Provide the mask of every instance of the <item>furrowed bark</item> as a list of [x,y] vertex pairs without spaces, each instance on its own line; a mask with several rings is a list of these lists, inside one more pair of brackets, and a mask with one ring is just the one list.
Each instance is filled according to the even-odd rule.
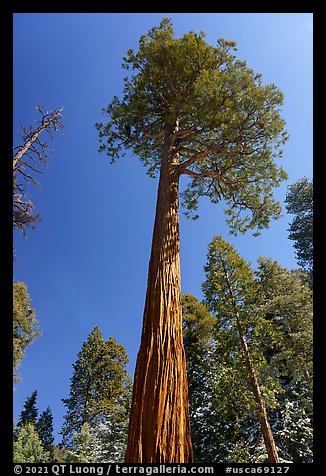
[[183,348],[180,285],[180,250],[178,204],[179,175],[177,171],[178,156],[173,147],[173,127],[166,126],[157,200],[155,220],[150,261],[140,349],[138,355],[135,373],[131,411],[129,423],[128,440],[125,462],[130,463],[185,463],[193,461],[189,415],[185,353]]

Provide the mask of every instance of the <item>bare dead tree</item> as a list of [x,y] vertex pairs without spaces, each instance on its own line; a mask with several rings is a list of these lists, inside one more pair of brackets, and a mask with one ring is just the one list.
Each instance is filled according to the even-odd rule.
[[33,227],[34,223],[39,219],[39,215],[34,213],[35,206],[29,198],[28,184],[36,186],[40,185],[35,175],[43,173],[42,167],[47,166],[49,154],[49,148],[48,143],[41,140],[40,136],[45,130],[52,140],[53,131],[62,130],[63,126],[62,121],[62,109],[58,109],[48,112],[44,112],[39,103],[35,109],[42,115],[37,127],[30,126],[26,127],[21,124],[19,134],[22,140],[22,145],[16,146],[13,149],[13,227],[21,230],[25,236],[27,227]]

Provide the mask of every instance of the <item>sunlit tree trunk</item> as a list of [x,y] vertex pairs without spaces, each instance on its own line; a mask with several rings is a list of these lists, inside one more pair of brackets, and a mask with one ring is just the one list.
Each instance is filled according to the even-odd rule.
[[189,416],[186,365],[182,334],[182,318],[180,288],[180,251],[178,201],[179,176],[176,169],[178,158],[173,138],[175,127],[166,126],[159,183],[151,253],[148,276],[148,281],[140,349],[138,354],[134,380],[133,394],[128,436],[128,443],[125,459],[126,463],[181,463],[193,461]]

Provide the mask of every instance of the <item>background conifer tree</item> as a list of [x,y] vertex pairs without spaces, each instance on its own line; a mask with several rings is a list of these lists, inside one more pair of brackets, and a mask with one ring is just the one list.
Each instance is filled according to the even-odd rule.
[[123,346],[117,343],[115,339],[111,337],[105,341],[99,328],[96,325],[83,344],[76,361],[73,365],[73,375],[71,379],[70,390],[70,397],[61,400],[67,408],[67,412],[64,418],[65,420],[61,432],[63,436],[63,445],[69,448],[71,445],[73,435],[79,432],[84,424],[88,423],[92,428],[105,420],[105,416],[112,408],[116,404],[118,397],[122,394],[124,381],[126,377],[126,372],[125,367],[128,361],[127,355]]
[[28,422],[20,426],[17,432],[17,436],[13,446],[13,463],[44,463],[48,462],[48,455],[44,449],[41,441],[37,431],[33,423]]
[[313,296],[310,281],[306,279],[306,272],[299,270],[288,270],[275,261],[265,258],[259,258],[256,273],[256,277],[261,290],[260,301],[258,305],[259,310],[274,327],[277,346],[270,346],[270,339],[261,340],[265,356],[269,365],[269,372],[278,379],[283,389],[283,393],[278,396],[279,408],[277,412],[271,412],[271,420],[276,432],[276,439],[282,455],[285,460],[299,463],[312,462],[313,404]]
[[95,459],[96,449],[97,443],[92,431],[92,429],[89,423],[85,421],[82,425],[79,431],[75,431],[72,438],[72,443],[65,460],[72,463],[93,463]]
[[127,445],[128,427],[132,393],[132,379],[130,374],[127,374],[123,387],[123,391],[117,399],[116,404],[106,413],[104,422],[97,425],[94,430],[94,434],[97,442],[97,448],[94,461],[99,463],[114,462],[123,463]]
[[288,187],[287,195],[285,200],[287,212],[295,215],[295,216],[289,228],[289,239],[294,241],[294,247],[296,251],[299,266],[310,273],[312,276],[313,266],[313,181],[304,177]]
[[255,336],[265,333],[271,334],[273,330],[267,321],[256,311],[254,307],[259,291],[253,272],[248,264],[239,255],[233,247],[219,236],[215,236],[209,247],[207,263],[204,269],[206,273],[206,279],[202,286],[205,297],[205,301],[216,317],[219,325],[225,336],[233,342],[232,358],[246,375],[253,394],[256,407],[256,411],[268,455],[269,462],[276,463],[280,461],[272,430],[269,421],[265,404],[272,406],[275,404],[275,391],[276,387],[266,370],[266,360]]
[[298,270],[289,270],[281,266],[278,262],[265,258],[259,258],[256,274],[261,290],[261,299],[259,305],[259,310],[278,332],[278,347],[273,350],[268,347],[268,340],[265,341],[265,353],[272,367],[279,377],[286,383],[293,381],[300,382],[312,393],[312,377],[313,363],[312,359],[313,337],[313,312],[312,291],[305,278],[304,273]]
[[34,428],[36,426],[38,414],[37,401],[37,390],[35,390],[31,395],[31,396],[27,398],[24,404],[23,409],[21,412],[19,420],[17,424],[16,430],[17,432],[20,428],[28,423],[34,424]]
[[[246,304],[249,314],[249,346],[256,365],[268,408],[268,415],[281,462],[307,463],[313,460],[312,436],[313,432],[312,395],[312,294],[310,286],[301,270],[288,270],[271,259],[260,257],[255,272],[250,272],[250,280],[256,291],[252,294],[252,287],[247,288],[248,295],[244,296],[246,288],[242,289],[242,305]],[[218,281],[213,265],[204,286],[213,306],[211,315],[203,303],[199,303],[195,297],[189,295],[183,296],[183,327],[189,385],[190,409],[194,453],[197,462],[250,462],[261,463],[267,461],[267,455],[256,412],[252,391],[244,370],[244,364],[239,347],[239,337],[227,318],[227,295],[223,294],[222,281]],[[239,264],[243,266],[244,262],[240,259]]]
[[[212,376],[212,357],[215,345],[213,329],[216,321],[204,304],[199,302],[195,297],[189,294],[184,294],[182,298],[183,336],[186,358],[186,363],[189,393],[190,417],[194,458],[196,462],[212,461],[216,461],[216,454],[214,451],[216,439],[216,416],[212,411],[212,405],[213,393],[210,384]],[[214,433],[212,446],[210,439],[212,432]]]
[[48,457],[51,462],[53,459],[53,446],[54,442],[53,427],[53,416],[50,407],[47,407],[40,415],[36,424],[36,429],[41,440],[44,450],[48,453]]

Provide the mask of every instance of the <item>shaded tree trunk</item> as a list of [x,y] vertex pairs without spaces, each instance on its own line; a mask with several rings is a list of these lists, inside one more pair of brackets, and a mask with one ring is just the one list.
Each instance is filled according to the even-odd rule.
[[238,330],[241,341],[243,351],[245,355],[245,359],[251,383],[252,388],[256,403],[257,407],[257,412],[265,445],[268,456],[269,462],[274,463],[279,463],[279,459],[278,454],[273,435],[268,419],[264,403],[259,384],[257,378],[250,356],[247,342],[241,327],[239,320],[238,321]]
[[274,463],[279,463],[279,458],[272,431],[269,423],[265,406],[256,373],[251,358],[244,330],[241,321],[236,300],[224,261],[222,259],[222,264],[227,283],[227,285],[230,295],[238,332],[244,356],[245,364],[247,368],[249,377],[257,408],[257,414],[261,429],[268,457],[269,462]]
[[128,440],[125,462],[130,463],[184,463],[193,461],[189,416],[188,391],[185,356],[182,333],[182,318],[180,288],[180,250],[178,204],[179,175],[176,169],[178,162],[178,155],[174,146],[173,134],[177,129],[166,125],[158,191],[155,220],[150,261],[140,349],[138,355],[135,373],[131,411],[129,423]]
[[226,269],[225,273],[235,315],[236,319],[238,333],[241,341],[242,350],[244,355],[245,363],[246,364],[252,389],[257,407],[257,413],[268,457],[269,462],[274,463],[279,463],[279,458],[273,435],[268,419],[266,410],[256,373],[251,358],[247,342],[237,307],[231,284]]

